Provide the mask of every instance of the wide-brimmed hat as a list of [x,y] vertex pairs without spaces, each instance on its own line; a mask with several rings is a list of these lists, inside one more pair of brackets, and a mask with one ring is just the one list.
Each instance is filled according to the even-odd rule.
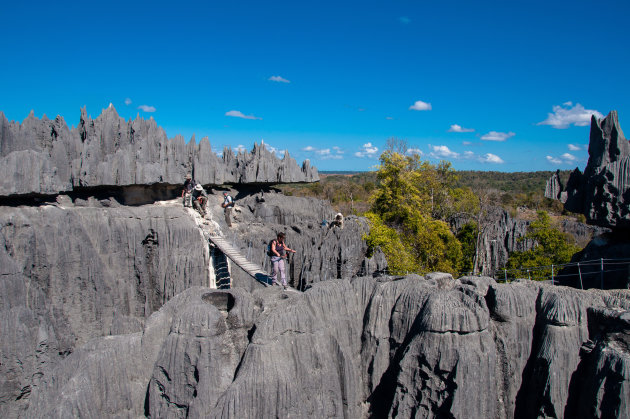
[[201,184],[198,184],[195,186],[195,190],[199,191],[203,191],[203,188]]

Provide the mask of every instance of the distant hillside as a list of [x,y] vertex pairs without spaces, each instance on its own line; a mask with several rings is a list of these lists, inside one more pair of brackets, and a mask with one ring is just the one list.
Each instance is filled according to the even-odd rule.
[[[466,171],[457,171],[458,180],[456,187],[469,187],[477,194],[483,194],[489,196],[491,201],[506,208],[526,207],[532,209],[545,209],[555,212],[562,212],[561,208],[557,202],[544,198],[545,182],[555,172],[549,171],[526,172]],[[321,171],[320,175],[321,181],[317,183],[282,185],[280,187],[286,195],[311,196],[329,200],[336,209],[344,213],[364,213],[369,207],[368,198],[378,182],[375,171],[363,172],[339,171]],[[566,182],[571,171],[560,171],[561,179]]]
[[[473,191],[482,190],[493,190],[510,193],[525,193],[523,194],[537,193],[544,194],[545,184],[554,171],[520,172],[501,172],[491,171],[487,172],[477,171],[456,171],[459,178],[458,186],[469,186]],[[562,180],[567,180],[571,171],[561,171],[560,174]]]

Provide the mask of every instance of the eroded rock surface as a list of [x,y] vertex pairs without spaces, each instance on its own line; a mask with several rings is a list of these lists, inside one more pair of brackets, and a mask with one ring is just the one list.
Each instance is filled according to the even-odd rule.
[[[504,273],[497,268],[506,266],[510,253],[517,251],[523,251],[530,250],[535,245],[534,241],[525,238],[530,222],[529,220],[515,218],[502,208],[494,207],[489,210],[482,220],[483,229],[477,246],[478,256],[476,260],[476,271],[483,275],[501,277]],[[609,231],[607,228],[590,225],[565,219],[560,222],[560,229],[566,233],[570,234],[580,245],[584,246],[594,237]],[[451,220],[452,227],[456,230],[461,229],[465,223],[470,219],[466,217],[462,217]]]
[[[0,368],[0,417],[22,416],[34,389],[61,362],[95,338],[110,336],[106,342],[119,342],[114,336],[142,331],[148,318],[166,302],[190,287],[211,285],[220,277],[213,269],[213,256],[207,240],[196,223],[200,219],[193,210],[183,208],[180,200],[137,206],[122,206],[115,199],[75,198],[60,195],[56,201],[38,206],[0,207]],[[234,226],[231,230],[225,225],[222,210],[219,206],[221,191],[213,191],[209,210],[219,233],[224,234],[250,260],[262,264],[268,269],[267,243],[280,231],[286,231],[290,245],[299,251],[288,265],[288,282],[297,288],[306,288],[315,282],[359,274],[370,275],[387,267],[381,253],[370,259],[365,258],[366,246],[361,235],[367,228],[365,220],[349,216],[343,229],[320,226],[322,217],[330,217],[334,212],[329,206],[313,199],[286,197],[274,192],[241,196]],[[264,287],[233,265],[231,285],[249,290]],[[181,324],[180,334],[193,333],[186,322],[209,325],[216,323],[214,317],[195,317],[199,313],[191,308]],[[107,398],[88,402],[109,412],[129,405],[129,400],[110,406]],[[124,351],[135,351],[140,343],[134,341],[125,343]],[[101,370],[91,372],[80,380],[93,380]],[[121,367],[134,381],[133,368]],[[95,358],[107,357],[110,350],[105,348]],[[240,342],[232,348],[237,360]],[[213,360],[208,368],[216,368]],[[174,339],[173,348],[180,344]],[[113,380],[110,387],[119,385]],[[116,357],[117,364],[125,365]]]
[[414,275],[402,278],[359,278],[320,282],[303,293],[285,292],[273,287],[251,293],[241,290],[216,290],[194,287],[174,297],[148,319],[141,332],[92,340],[66,358],[33,389],[26,417],[109,416],[194,417],[478,417],[501,418],[526,417],[628,417],[630,381],[628,342],[630,297],[629,291],[583,291],[522,281],[510,284],[495,284],[491,279],[462,281],[442,276],[431,281]]
[[621,228],[626,229],[630,228],[630,145],[624,135],[619,123],[617,112],[613,110],[603,120],[592,116],[589,146],[589,159],[583,174],[577,167],[572,173],[565,188],[559,181],[557,174],[553,175],[547,183],[545,196],[560,200],[565,204],[565,208],[570,211],[584,214],[588,222],[597,225],[614,229]]
[[83,107],[78,126],[70,130],[61,116],[51,120],[46,117],[39,119],[32,114],[21,123],[6,120],[4,113],[0,112],[0,196],[31,195],[52,195],[80,188],[91,188],[108,186],[151,185],[157,184],[180,185],[186,174],[191,172],[196,180],[205,185],[256,183],[265,184],[300,182],[311,182],[319,180],[317,170],[306,160],[300,168],[296,161],[286,153],[280,160],[263,145],[255,145],[252,151],[240,152],[236,155],[227,147],[220,158],[213,152],[207,137],[197,144],[194,138],[187,143],[181,135],[169,140],[153,118],[145,120],[138,116],[135,120],[124,121],[111,105],[93,120]]

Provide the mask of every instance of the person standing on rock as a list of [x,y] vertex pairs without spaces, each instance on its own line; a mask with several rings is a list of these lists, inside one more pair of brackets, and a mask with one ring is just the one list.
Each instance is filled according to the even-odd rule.
[[224,202],[220,205],[224,208],[225,220],[228,227],[232,227],[231,219],[231,215],[232,209],[233,208],[235,204],[233,198],[227,193],[229,192],[223,191]]
[[201,184],[197,184],[194,188],[192,192],[192,196],[193,204],[194,208],[200,213],[202,217],[205,217],[206,213],[205,207],[208,199],[207,194],[203,188]]
[[186,207],[191,207],[192,205],[191,194],[193,190],[195,185],[195,181],[192,178],[191,174],[189,172],[186,176],[182,192],[182,196],[185,208]]
[[[272,279],[272,284],[282,285],[286,289],[287,284],[285,270],[285,265],[284,261],[287,257],[287,252],[296,253],[296,251],[288,247],[285,242],[285,234],[281,232],[277,234],[277,239],[271,242],[271,251],[272,273],[271,277]],[[277,280],[278,273],[280,273],[281,283]]]

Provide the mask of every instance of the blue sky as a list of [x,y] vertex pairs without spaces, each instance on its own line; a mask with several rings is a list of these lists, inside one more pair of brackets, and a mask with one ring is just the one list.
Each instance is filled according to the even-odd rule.
[[170,138],[181,133],[186,139],[208,137],[214,149],[220,152],[224,146],[249,148],[261,140],[279,152],[286,150],[299,161],[308,158],[321,170],[369,170],[375,166],[388,137],[404,138],[411,148],[430,160],[448,159],[456,169],[519,171],[583,168],[586,164],[590,114],[618,110],[622,128],[630,122],[630,34],[630,1],[394,1],[307,2],[100,2],[4,2],[0,5],[3,63],[0,67],[0,108],[10,120],[24,120],[32,109],[37,117],[62,115],[69,125],[76,125],[83,105],[94,118],[111,102],[124,118],[153,117]]

